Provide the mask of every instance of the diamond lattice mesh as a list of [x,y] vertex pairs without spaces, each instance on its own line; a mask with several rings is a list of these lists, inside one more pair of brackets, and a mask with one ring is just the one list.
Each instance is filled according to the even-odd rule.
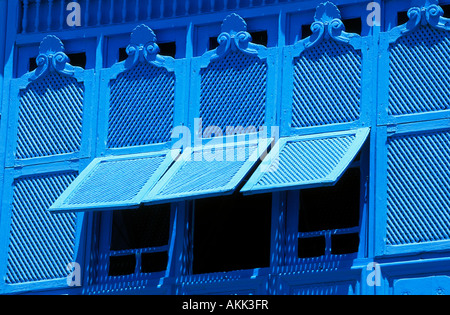
[[80,150],[81,140],[83,108],[84,90],[84,85],[73,78],[54,73],[50,73],[41,79],[37,81],[30,83],[26,89],[21,91],[19,95],[20,103],[17,139],[16,159],[25,159],[56,155],[76,152]]
[[388,187],[387,210],[387,245],[396,245],[429,242],[450,239],[450,132],[418,134],[391,138],[388,143],[388,166],[387,181]]
[[49,175],[42,175],[26,177],[14,181],[14,194],[11,215],[11,227],[6,282],[12,284],[61,278],[65,278],[68,273],[65,266],[74,261],[74,254],[76,223],[76,214],[51,214],[47,210],[76,177],[78,173],[68,172]]
[[330,40],[321,42],[315,47],[306,50],[298,57],[294,59],[294,77],[293,100],[292,127],[297,128],[349,122],[358,120],[360,116],[361,82],[362,57],[360,52],[347,45]]
[[426,26],[402,37],[390,47],[390,76],[389,99],[389,115],[401,115],[450,109],[450,41],[449,32],[435,29],[430,26]]
[[164,68],[155,66],[145,63],[140,63],[131,69],[118,75],[116,79],[111,82],[109,121],[108,148],[116,148],[145,145],[157,143],[163,143],[170,140],[173,125],[175,86],[175,77],[173,72],[169,72]]
[[218,61],[212,63],[206,68],[201,70],[201,86],[200,115],[203,127],[219,127],[225,135],[226,127],[254,127],[257,129],[265,124],[266,91],[266,85],[267,67],[266,63],[255,56],[251,56],[236,52],[231,52]]
[[296,182],[307,182],[326,178],[335,168],[341,160],[355,140],[355,135],[348,135],[348,136],[288,142],[282,149],[277,157],[263,177],[257,182],[256,187],[266,186]]

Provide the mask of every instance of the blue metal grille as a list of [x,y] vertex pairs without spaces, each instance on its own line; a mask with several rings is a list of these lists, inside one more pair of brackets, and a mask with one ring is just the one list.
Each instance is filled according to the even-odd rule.
[[360,115],[361,83],[361,53],[350,46],[330,40],[321,42],[317,46],[307,50],[294,60],[294,79],[292,124],[293,128],[307,127],[338,123],[351,122],[359,119]]
[[450,41],[449,32],[436,29],[430,26],[426,26],[402,37],[394,44],[390,47],[390,64],[389,115],[401,115],[450,109],[450,62]]
[[201,70],[201,86],[200,115],[204,127],[219,127],[224,134],[227,127],[253,127],[258,128],[264,125],[265,121],[266,91],[266,87],[267,65],[257,57],[251,56],[236,52],[231,52],[217,62],[213,62],[206,68]]
[[140,63],[131,69],[119,75],[111,84],[109,124],[108,147],[115,148],[144,145],[158,143],[163,143],[169,141],[173,127],[175,82],[174,72],[168,72],[165,68],[161,68],[145,63]]
[[16,180],[14,184],[14,195],[12,207],[10,239],[6,283],[15,284],[33,281],[48,280],[66,277],[68,273],[66,269],[66,265],[74,261],[74,255],[76,220],[76,214],[66,214],[58,215],[50,214],[47,210],[51,205],[78,175],[72,172],[50,175],[32,176]]
[[450,239],[450,152],[450,131],[439,133],[430,133],[390,138],[388,146],[388,170],[387,179],[388,185],[387,214],[387,245],[397,245],[428,242]]
[[32,83],[24,90],[20,92],[20,106],[17,138],[16,159],[25,159],[63,154],[76,152],[80,150],[82,125],[84,90],[84,85],[75,79],[54,73],[50,73],[40,80]]

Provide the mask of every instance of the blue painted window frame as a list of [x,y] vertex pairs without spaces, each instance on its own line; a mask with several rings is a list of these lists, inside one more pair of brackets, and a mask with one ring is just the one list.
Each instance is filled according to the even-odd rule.
[[398,136],[411,135],[426,132],[437,132],[450,130],[450,119],[440,119],[440,120],[416,122],[405,124],[400,124],[396,126],[381,126],[377,127],[377,139],[376,145],[378,149],[376,156],[376,165],[377,173],[384,175],[376,177],[376,181],[377,209],[381,210],[376,212],[375,223],[377,228],[376,233],[375,255],[379,257],[386,257],[400,255],[416,254],[423,252],[432,252],[446,250],[450,249],[450,240],[429,242],[413,243],[405,245],[390,245],[386,244],[387,227],[387,214],[388,192],[387,183],[388,153],[388,139]]
[[[361,157],[359,161],[352,161],[344,173],[351,168],[358,168],[360,171],[360,176],[359,225],[351,228],[343,228],[332,230],[327,230],[304,233],[298,232],[299,212],[302,210],[299,204],[300,197],[299,190],[295,190],[287,192],[287,203],[286,228],[287,250],[285,253],[285,263],[288,265],[304,264],[310,262],[318,263],[322,262],[345,261],[349,262],[355,259],[362,259],[367,257],[367,234],[369,222],[368,219],[368,188],[369,182],[368,178],[369,166],[369,141],[366,141],[360,148]],[[317,236],[324,236],[326,240],[325,255],[312,258],[298,258],[298,246],[297,239],[304,238],[314,237]],[[358,234],[360,239],[357,253],[343,254],[336,255],[331,253],[332,248],[331,243],[331,237],[334,235],[345,235],[348,234]]]
[[[439,30],[450,32],[450,18],[440,17],[438,19],[434,16],[429,20],[419,15],[416,23],[414,20],[414,14],[412,20],[411,17],[407,23],[394,27],[388,31],[380,34],[379,55],[378,77],[387,79],[379,80],[378,95],[378,103],[377,110],[378,114],[377,125],[394,125],[419,121],[423,121],[446,118],[450,118],[450,110],[433,111],[402,115],[388,115],[389,102],[390,52],[390,46],[395,44],[398,39],[408,34],[412,34],[416,29],[422,27],[421,23],[426,23],[424,24]],[[422,10],[433,9],[433,5],[420,7],[408,7],[408,12],[415,14],[417,10],[424,9]]]
[[[298,135],[314,133],[318,133],[353,129],[368,126],[370,126],[372,108],[375,101],[374,94],[371,90],[370,86],[373,78],[372,74],[377,64],[373,60],[375,51],[371,36],[361,36],[355,33],[347,33],[343,31],[336,36],[330,36],[332,41],[336,41],[339,45],[348,45],[356,50],[361,52],[361,96],[359,101],[360,109],[360,118],[351,122],[329,124],[307,127],[296,128],[292,127],[293,100],[294,62],[295,58],[299,57],[305,51],[324,40],[325,35],[318,38],[314,34],[306,38],[300,40],[291,45],[284,46],[282,54],[282,65],[283,69],[282,86],[281,115],[281,136]],[[321,20],[321,16],[316,16],[316,22],[321,23],[327,23],[324,27],[324,32],[328,33],[329,21]],[[342,20],[338,17],[334,17],[335,21],[343,25]],[[300,37],[293,37],[297,39]]]
[[[71,77],[84,85],[83,111],[80,150],[78,152],[25,159],[21,160],[16,159],[14,155],[16,151],[19,120],[20,103],[19,95],[20,91],[25,90],[32,81],[31,81],[37,74],[37,69],[24,75],[20,78],[11,80],[10,87],[10,93],[9,112],[8,116],[9,124],[8,136],[6,146],[8,149],[6,159],[6,167],[15,167],[24,166],[42,163],[49,163],[75,159],[87,158],[91,156],[94,143],[92,142],[94,131],[94,126],[91,117],[95,116],[95,110],[96,106],[95,102],[97,94],[95,87],[94,70],[85,70],[79,67],[74,67],[73,75]],[[63,76],[66,74],[57,74]],[[44,76],[49,74],[45,73]]]
[[[134,146],[118,148],[107,148],[108,130],[109,126],[110,82],[115,79],[118,75],[127,71],[136,65],[131,63],[134,56],[129,56],[126,61],[119,62],[108,68],[101,69],[100,74],[100,93],[98,119],[98,131],[97,156],[114,154],[113,155],[127,154],[156,151],[170,149],[174,143],[174,138],[168,142],[151,144],[140,146]],[[163,56],[158,54],[155,62],[149,62],[152,67],[161,67],[165,69],[170,73],[174,73],[175,79],[174,105],[173,112],[173,128],[183,125],[186,119],[187,110],[184,102],[187,98],[187,94],[188,90],[187,85],[187,63],[185,59],[175,59],[171,57]],[[119,47],[114,44],[112,48],[118,50]]]
[[[277,99],[278,97],[276,89],[272,89],[271,87],[277,86],[279,74],[278,63],[279,65],[278,51],[276,47],[269,48],[249,42],[247,47],[242,49],[241,54],[245,54],[248,51],[252,51],[251,55],[257,56],[261,60],[265,62],[267,67],[266,86],[265,119],[264,126],[253,126],[257,129],[261,127],[268,127],[276,125],[277,113]],[[195,137],[202,137],[202,134],[198,135],[198,127],[196,123],[196,119],[200,118],[201,73],[201,70],[206,68],[216,60],[225,57],[233,48],[228,48],[224,52],[220,46],[212,50],[206,52],[201,56],[191,58],[190,73],[190,85],[191,89],[189,98],[190,102],[187,125]],[[235,31],[233,29],[230,33],[232,37],[234,32],[242,31],[240,29]],[[241,17],[237,17],[246,25],[246,23]],[[211,34],[217,34],[217,31],[212,31]],[[234,41],[233,37],[230,41]],[[195,140],[193,138],[192,145]],[[235,26],[240,28],[240,25]],[[202,140],[206,142],[209,140]],[[225,134],[224,130],[221,131]],[[245,31],[248,32],[247,28]]]
[[[99,228],[100,234],[99,247],[98,251],[100,254],[99,262],[96,266],[95,281],[95,285],[100,285],[105,284],[107,288],[113,288],[118,285],[122,284],[127,281],[131,282],[136,281],[149,280],[156,286],[160,284],[160,279],[171,276],[173,272],[175,263],[174,256],[175,239],[178,235],[173,231],[176,226],[176,216],[177,210],[175,204],[170,204],[170,225],[168,233],[169,237],[168,244],[163,246],[148,248],[129,249],[117,251],[110,249],[112,233],[112,229],[113,211],[105,211],[101,213]],[[166,270],[157,272],[145,273],[141,272],[141,254],[146,253],[151,253],[164,252],[168,251],[168,261]],[[125,255],[136,255],[136,261],[135,272],[129,275],[113,276],[109,275],[109,258],[112,257],[124,256]]]

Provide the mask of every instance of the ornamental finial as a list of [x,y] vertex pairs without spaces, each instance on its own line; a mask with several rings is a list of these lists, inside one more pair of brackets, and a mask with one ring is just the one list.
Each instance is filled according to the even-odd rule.
[[128,63],[132,62],[128,66],[130,67],[134,65],[139,62],[153,62],[157,60],[157,56],[160,50],[156,42],[156,36],[152,29],[145,25],[141,24],[134,29],[131,34],[130,39],[130,43],[127,47],[126,51],[129,57],[127,60]]
[[237,13],[232,13],[225,18],[222,24],[221,29],[221,33],[218,38],[219,47],[215,50],[215,54],[211,58],[211,60],[216,60],[221,58],[231,51],[240,51],[246,54],[253,55],[257,55],[258,52],[254,49],[250,48],[250,44],[252,39],[251,35],[247,31],[247,25],[243,18],[236,14]]
[[34,72],[30,80],[36,80],[42,77],[46,74],[50,72],[58,72],[58,73],[70,76],[74,75],[74,67],[68,64],[69,60],[68,56],[64,52],[64,46],[60,39],[53,35],[47,35],[42,41],[39,48],[39,54],[36,60],[37,68]]
[[316,9],[315,18],[314,16],[315,21],[319,21],[324,23],[328,23],[335,19],[341,19],[341,17],[339,9],[332,3],[328,1],[327,2],[319,4],[317,8]]

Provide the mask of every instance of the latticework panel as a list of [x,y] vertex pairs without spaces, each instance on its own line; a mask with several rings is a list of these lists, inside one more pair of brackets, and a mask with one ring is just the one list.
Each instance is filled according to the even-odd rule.
[[169,72],[164,68],[157,67],[146,63],[140,63],[128,71],[118,75],[117,79],[111,82],[109,121],[108,148],[116,148],[145,145],[157,143],[163,143],[170,140],[173,127],[175,87],[175,77],[173,72]]
[[402,37],[390,47],[390,77],[389,100],[389,115],[401,115],[450,109],[450,33],[445,31],[426,26]]
[[68,172],[49,175],[41,175],[22,178],[15,181],[14,186],[14,194],[12,206],[10,239],[6,282],[10,284],[64,278],[69,274],[65,266],[74,261],[74,254],[76,223],[76,214],[50,214],[47,210],[59,196],[78,175],[74,172]]
[[24,90],[20,91],[20,103],[16,151],[15,155],[17,159],[26,159],[57,155],[76,152],[80,151],[81,141],[84,92],[84,84],[76,81],[76,79],[54,73],[50,73],[41,79],[32,83]]
[[252,145],[248,146],[241,146],[229,149],[230,150],[227,154],[227,149],[215,149],[220,151],[223,158],[218,160],[209,160],[207,157],[207,152],[203,151],[201,160],[196,160],[196,153],[193,153],[191,161],[186,161],[185,163],[158,194],[158,197],[169,195],[175,195],[181,193],[195,193],[212,191],[217,190],[227,185],[242,168],[250,156],[258,149],[257,145]]
[[336,167],[341,161],[354,141],[356,137],[355,135],[347,135],[347,136],[287,142],[277,158],[271,165],[269,170],[264,175],[257,183],[255,188],[292,182],[300,182],[302,183],[319,180],[327,177]]
[[201,88],[200,115],[203,127],[219,127],[224,135],[227,127],[232,127],[236,129],[239,127],[247,128],[252,127],[258,128],[264,125],[265,121],[266,97],[266,87],[267,67],[266,62],[262,61],[256,56],[249,56],[242,53],[235,52],[231,52],[217,62],[213,62],[206,68],[201,70]]
[[339,123],[351,122],[359,119],[360,115],[361,83],[362,59],[361,52],[348,45],[342,44],[331,40],[322,42],[315,47],[306,50],[298,57],[294,59],[294,74],[292,124],[293,128],[316,126]]
[[153,157],[108,161],[101,162],[96,167],[83,182],[64,203],[66,205],[95,204],[104,203],[123,202],[131,200],[136,196],[156,171],[165,159],[165,155],[158,155]]
[[446,240],[450,239],[450,131],[439,133],[430,133],[396,137],[392,138],[388,144],[388,165],[387,180],[388,186],[387,209],[387,245],[398,245]]

